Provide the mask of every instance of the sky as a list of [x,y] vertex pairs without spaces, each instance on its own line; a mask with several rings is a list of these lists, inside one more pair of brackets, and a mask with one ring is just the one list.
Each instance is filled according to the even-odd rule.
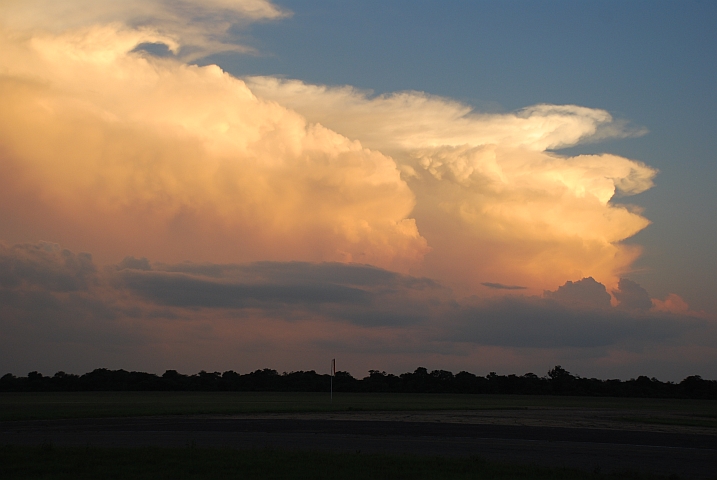
[[98,367],[146,371],[311,370],[326,374],[334,357],[338,368],[361,378],[371,369],[400,373],[422,367],[454,371],[545,374],[555,364],[581,376],[626,379],[641,375],[676,381],[693,374],[717,379],[717,279],[715,188],[717,49],[717,6],[712,2],[362,2],[234,0],[126,1],[1,0],[0,15],[0,373],[83,373]]

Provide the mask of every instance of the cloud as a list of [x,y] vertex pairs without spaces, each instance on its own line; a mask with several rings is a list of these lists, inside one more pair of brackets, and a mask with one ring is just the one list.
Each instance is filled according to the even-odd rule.
[[[2,6],[0,94],[5,104],[0,120],[0,238],[13,243],[44,237],[81,250],[91,250],[103,262],[115,262],[129,253],[166,262],[336,261],[364,263],[436,279],[463,294],[500,294],[502,289],[485,290],[483,284],[521,285],[534,294],[589,275],[613,289],[641,251],[622,242],[649,224],[636,207],[612,203],[613,197],[637,194],[651,188],[656,171],[643,163],[609,154],[565,157],[551,150],[598,139],[642,134],[604,111],[573,105],[534,105],[515,112],[484,115],[459,102],[418,92],[402,92],[377,96],[349,87],[328,87],[266,77],[234,78],[215,66],[198,67],[185,62],[194,56],[236,47],[231,32],[250,22],[278,19],[289,14],[264,0],[195,2],[9,2]],[[163,47],[164,57],[147,53]]]
[[540,151],[571,146],[590,138],[626,137],[644,134],[646,130],[620,128],[607,111],[571,105],[534,105],[513,113],[501,114],[485,114],[473,112],[471,107],[453,100],[420,92],[411,91],[372,96],[370,91],[360,90],[350,86],[334,87],[307,84],[300,81],[273,77],[246,77],[246,83],[257,95],[274,100],[300,112],[311,121],[318,122],[352,138],[358,138],[368,147],[391,152],[471,145],[496,145]]
[[277,104],[254,97],[244,83],[213,66],[200,67],[132,52],[142,42],[158,40],[158,32],[113,24],[101,24],[54,34],[39,32],[23,38],[5,30],[0,38],[0,92],[4,105],[0,120],[1,169],[0,236],[10,241],[30,237],[41,226],[44,237],[90,250],[106,261],[131,252],[165,261],[233,261],[274,260],[355,261],[404,270],[420,261],[428,248],[410,215],[416,199],[392,159],[317,124],[308,123],[302,116]]
[[498,283],[487,282],[483,282],[482,285],[492,289],[505,290],[522,290],[527,288],[527,287],[515,285],[506,285]]
[[176,265],[158,264],[152,271],[123,269],[115,275],[114,286],[132,291],[135,295],[151,302],[167,306],[187,308],[262,309],[282,319],[311,315],[362,325],[406,325],[424,322],[429,318],[430,302],[445,301],[449,292],[431,279],[406,276],[367,265],[328,263],[315,264],[303,262],[257,262],[252,264],[232,265],[197,264],[185,263]]
[[341,352],[347,368],[373,368],[382,361],[408,368],[431,360],[450,368],[475,370],[474,360],[490,350],[494,363],[519,361],[514,368],[537,370],[536,358],[555,363],[577,358],[591,358],[593,363],[624,356],[623,367],[646,360],[638,354],[660,346],[677,351],[699,348],[707,358],[715,353],[713,320],[681,314],[614,307],[604,301],[605,287],[591,279],[572,282],[542,296],[507,295],[502,297],[461,299],[432,279],[404,275],[372,266],[340,263],[262,262],[239,264],[153,263],[146,259],[126,258],[119,264],[96,268],[89,254],[76,254],[54,245],[36,244],[0,248],[0,362],[8,368],[31,370],[41,364],[67,371],[85,371],[100,365],[141,369],[186,368],[192,371],[210,368],[247,370],[266,367],[290,369],[311,368],[324,352]]
[[0,7],[7,24],[14,30],[33,35],[39,30],[55,35],[70,31],[81,31],[99,24],[109,24],[124,25],[146,35],[144,42],[165,45],[168,51],[186,61],[223,51],[250,52],[251,48],[237,43],[230,33],[232,26],[267,20],[273,20],[287,16],[289,12],[285,11],[265,0],[127,0],[120,2],[108,0],[76,0],[61,2],[49,0],[11,0]]
[[657,299],[652,299],[653,308],[659,312],[668,312],[678,314],[699,314],[699,312],[691,312],[688,304],[677,294],[671,293],[663,300]]
[[505,296],[477,301],[471,306],[466,306],[456,317],[456,323],[451,326],[449,338],[454,341],[462,341],[485,345],[527,348],[589,348],[622,345],[639,345],[676,339],[688,331],[702,326],[694,322],[667,316],[631,316],[612,308],[597,310],[576,302],[571,304],[562,303],[551,298]]
[[151,270],[151,267],[147,258],[145,257],[138,259],[132,256],[126,256],[117,266],[118,270],[130,269],[135,270],[145,270],[143,271]]
[[264,261],[248,264],[199,264],[188,262],[176,264],[154,264],[154,270],[169,272],[177,272],[208,277],[230,279],[238,281],[266,282],[271,283],[303,283],[307,284],[331,282],[335,284],[351,285],[365,287],[379,287],[389,285],[399,281],[414,286],[419,289],[438,287],[435,283],[428,279],[418,279],[405,276],[369,265],[334,263],[325,263],[317,264],[302,262],[275,262]]
[[621,278],[618,284],[618,289],[612,292],[619,304],[620,308],[643,310],[649,310],[653,306],[652,301],[647,291],[635,282],[625,278]]
[[592,276],[613,288],[640,252],[639,247],[619,243],[649,225],[638,208],[612,203],[613,197],[634,195],[651,188],[657,171],[640,162],[609,154],[566,157],[550,150],[610,137],[623,137],[644,134],[644,129],[629,128],[624,122],[614,120],[607,111],[571,105],[535,105],[515,112],[483,114],[460,102],[419,92],[402,92],[377,96],[351,87],[330,87],[271,77],[249,77],[246,83],[256,95],[287,105],[309,119],[391,155],[400,166],[403,177],[416,195],[417,203],[412,214],[432,250],[425,258],[425,271],[465,293],[475,293],[490,277],[492,283],[527,285],[534,293],[559,286],[566,280]]
[[367,302],[366,293],[362,290],[334,284],[312,285],[241,284],[213,281],[183,274],[159,273],[140,274],[136,272],[122,274],[123,285],[140,296],[164,305],[187,307],[244,308],[280,303],[286,305],[298,304],[337,303],[350,304]]
[[18,365],[29,365],[37,362],[63,364],[63,358],[79,357],[91,362],[102,357],[98,350],[126,351],[127,347],[146,342],[147,338],[137,329],[127,328],[127,322],[135,319],[140,311],[137,304],[123,299],[121,293],[104,285],[103,274],[96,267],[89,253],[74,253],[55,244],[41,242],[37,244],[26,244],[10,246],[0,245],[0,351],[0,362],[7,368]]
[[604,285],[600,284],[591,277],[588,277],[576,282],[568,281],[554,292],[548,291],[544,292],[543,297],[554,300],[562,304],[575,307],[579,307],[587,309],[608,309],[611,305],[611,298]]
[[19,245],[8,247],[0,244],[0,286],[6,289],[27,288],[37,288],[57,292],[68,292],[82,290],[86,290],[95,273],[95,268],[90,255],[85,253],[75,254],[52,243],[43,242],[33,245]]

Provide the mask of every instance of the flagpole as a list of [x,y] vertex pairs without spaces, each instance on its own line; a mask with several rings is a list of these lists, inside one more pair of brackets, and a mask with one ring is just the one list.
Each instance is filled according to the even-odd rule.
[[331,366],[331,385],[330,390],[331,402],[333,402],[333,379],[335,372],[335,359],[332,359]]

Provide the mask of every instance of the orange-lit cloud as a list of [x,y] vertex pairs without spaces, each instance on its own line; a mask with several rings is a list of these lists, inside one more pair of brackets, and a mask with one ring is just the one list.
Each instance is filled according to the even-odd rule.
[[491,283],[527,285],[534,292],[562,284],[566,280],[592,276],[612,287],[639,254],[639,248],[620,244],[649,224],[637,208],[614,204],[613,198],[637,194],[650,188],[656,171],[642,163],[613,155],[582,155],[569,158],[547,150],[605,138],[639,135],[645,132],[614,120],[606,111],[570,105],[536,105],[514,113],[481,114],[458,102],[417,92],[406,92],[375,97],[350,87],[326,87],[267,77],[247,78],[251,90],[264,98],[271,98],[332,129],[392,155],[402,169],[402,175],[418,197],[414,217],[433,250],[425,259],[425,271],[466,292],[480,291],[480,284]]
[[[613,197],[637,194],[651,187],[655,170],[639,162],[612,155],[561,156],[548,150],[584,141],[640,134],[603,111],[577,106],[538,105],[508,114],[480,114],[455,101],[414,92],[373,97],[349,87],[331,88],[263,77],[240,80],[213,66],[201,67],[185,64],[190,57],[238,47],[227,32],[232,24],[277,18],[288,14],[265,1],[215,2],[10,2],[3,6],[0,69],[0,87],[4,105],[0,126],[2,189],[0,238],[11,242],[42,238],[94,253],[101,261],[116,261],[128,254],[143,255],[164,261],[215,261],[293,260],[358,262],[435,277],[463,294],[497,293],[484,284],[521,285],[536,293],[589,275],[613,289],[639,253],[639,247],[620,244],[648,224],[637,208],[614,204]],[[164,45],[172,55],[157,57],[140,48],[147,44]]]
[[416,200],[391,158],[323,127],[278,104],[255,97],[243,83],[214,66],[197,67],[132,51],[139,43],[159,40],[159,33],[108,25],[81,28],[56,35],[44,32],[20,39],[5,31],[0,43],[2,49],[0,86],[3,103],[0,126],[3,238],[11,242],[37,236],[95,252],[102,259],[116,260],[132,252],[167,261],[195,260],[242,261],[263,259],[355,261],[404,270],[420,260],[428,248],[409,215]]
[[111,0],[75,0],[60,2],[49,0],[6,0],[1,7],[5,26],[21,36],[34,36],[39,30],[53,35],[99,25],[121,26],[142,32],[145,36],[143,43],[161,43],[168,47],[168,51],[185,61],[223,51],[247,52],[253,49],[234,42],[229,30],[233,26],[259,21],[273,20],[290,15],[267,0],[128,0],[119,2]]
[[349,86],[333,87],[306,84],[298,80],[290,80],[271,77],[249,77],[245,79],[254,92],[297,110],[311,120],[319,122],[353,138],[358,138],[369,147],[389,151],[411,151],[419,149],[453,146],[499,145],[512,148],[521,147],[537,151],[541,151],[574,145],[581,141],[640,135],[645,133],[644,129],[631,128],[623,122],[616,122],[607,111],[571,105],[535,105],[514,113],[504,114],[483,114],[474,112],[471,107],[453,100],[418,92],[402,92],[372,97],[370,91],[362,91]]
[[675,294],[669,294],[664,300],[656,299],[652,299],[653,307],[656,311],[668,312],[675,313],[682,313],[684,314],[689,312],[689,307],[687,303],[679,296]]

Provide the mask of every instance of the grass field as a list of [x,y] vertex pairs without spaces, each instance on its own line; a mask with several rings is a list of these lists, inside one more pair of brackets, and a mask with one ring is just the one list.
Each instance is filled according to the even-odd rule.
[[18,420],[133,416],[217,414],[221,415],[278,412],[404,411],[439,410],[486,410],[542,408],[563,409],[567,408],[602,409],[649,412],[659,419],[660,413],[682,414],[705,426],[713,426],[717,412],[717,401],[665,399],[497,395],[404,394],[365,394],[347,393],[335,394],[332,402],[327,394],[317,393],[249,392],[96,392],[58,393],[41,392],[37,393],[0,393],[0,421]]
[[38,447],[24,447],[10,446],[0,447],[0,478],[7,479],[174,479],[197,479],[201,478],[224,479],[340,479],[344,480],[365,479],[489,479],[493,480],[526,479],[654,480],[671,478],[633,472],[615,473],[588,472],[562,468],[549,468],[522,465],[518,466],[486,461],[479,458],[450,458],[389,455],[346,454],[265,450],[243,451],[223,449],[179,448],[114,448],[110,449],[90,448],[62,448],[45,445]]
[[[547,468],[528,465],[517,466],[464,457],[455,458],[272,450],[233,450],[225,448],[138,448],[60,447],[47,444],[40,446],[0,446],[0,478],[7,479],[163,478],[180,479],[210,478],[223,479],[467,479],[617,479],[668,479],[639,472],[610,473],[595,471],[589,466],[583,471],[561,468]],[[589,415],[596,409],[619,421],[687,425],[717,428],[717,401],[660,399],[495,395],[395,394],[334,394],[333,403],[326,394],[308,393],[250,392],[100,392],[54,393],[0,393],[0,421],[14,420],[173,415],[219,415],[267,413],[475,410],[495,411],[500,416],[549,413],[550,417],[575,408],[576,416]]]

